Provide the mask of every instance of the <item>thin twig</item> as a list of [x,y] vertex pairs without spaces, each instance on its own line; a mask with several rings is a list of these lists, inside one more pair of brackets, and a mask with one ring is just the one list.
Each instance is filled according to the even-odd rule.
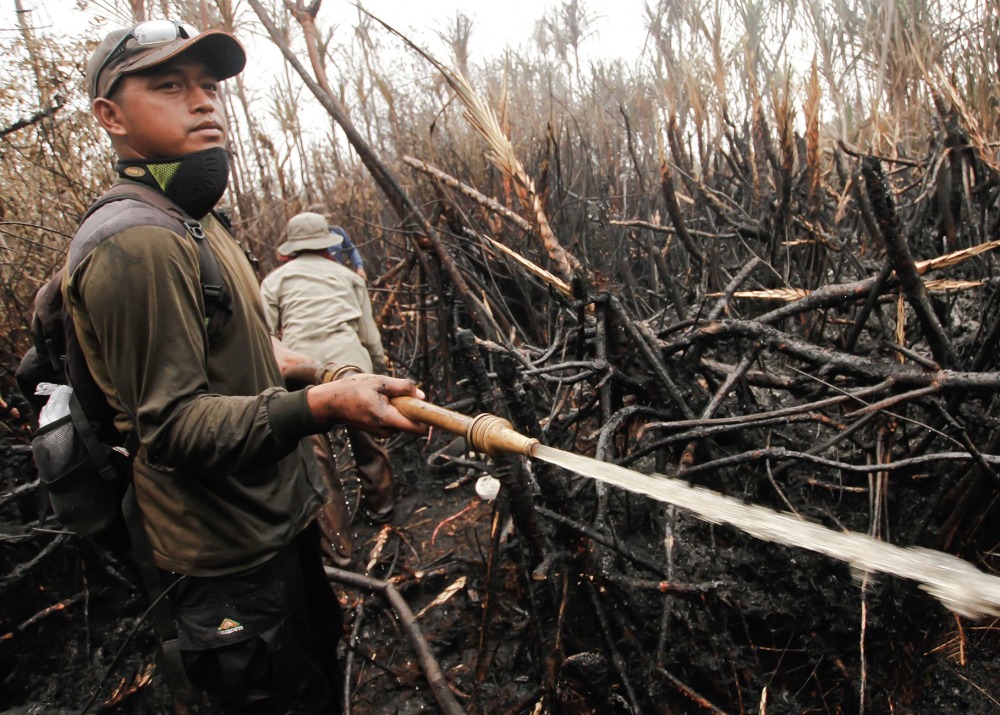
[[395,611],[402,627],[408,636],[426,676],[432,692],[444,715],[465,715],[465,711],[456,700],[427,642],[415,621],[411,609],[393,584],[349,571],[324,566],[328,579],[357,588],[362,588],[381,594],[389,603]]

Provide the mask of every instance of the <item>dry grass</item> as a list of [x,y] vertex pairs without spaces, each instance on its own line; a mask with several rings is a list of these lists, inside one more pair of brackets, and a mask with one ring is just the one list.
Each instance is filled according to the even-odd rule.
[[[785,280],[802,267],[796,252],[808,250],[814,285],[831,259],[827,242],[800,233],[789,217],[829,224],[821,204],[829,195],[848,196],[849,178],[837,174],[835,140],[890,156],[919,157],[944,120],[928,111],[929,105],[949,113],[988,170],[1000,174],[994,150],[997,122],[998,12],[992,5],[958,0],[942,3],[763,3],[692,1],[649,3],[646,38],[635,38],[636,62],[582,61],[596,19],[580,4],[540,19],[536,46],[473,65],[477,27],[457,14],[442,34],[458,70],[423,54],[399,55],[398,42],[362,13],[353,29],[319,25],[320,48],[328,61],[332,84],[380,156],[402,174],[404,153],[430,161],[482,192],[523,211],[536,227],[540,247],[525,246],[523,234],[503,232],[486,213],[465,216],[476,227],[564,279],[593,265],[614,276],[626,258],[609,221],[654,221],[662,212],[658,178],[662,148],[692,235],[709,228],[698,212],[707,204],[719,231],[769,230],[758,221],[769,199],[776,198],[783,234],[752,252],[766,257]],[[36,66],[67,103],[54,120],[28,126],[4,138],[2,174],[4,204],[8,333],[23,327],[30,287],[45,274],[80,212],[108,179],[106,146],[88,118],[75,73],[87,50],[39,33],[6,40],[5,54],[19,59],[3,77],[5,126],[34,114],[45,99],[46,84],[34,82]],[[241,83],[233,83],[228,100],[234,124],[234,202],[241,236],[263,254],[266,266],[287,217],[312,201],[325,200],[384,272],[401,259],[402,241],[392,240],[393,220],[358,162],[333,131],[313,145],[304,140],[298,108],[305,100],[292,81],[256,97]],[[252,15],[228,0],[209,7],[210,25],[252,32]],[[437,201],[433,189],[414,185],[418,201]],[[841,204],[836,222],[857,221]],[[295,26],[288,16],[275,13],[284,28]],[[790,182],[802,172],[801,196]],[[178,16],[196,12],[179,4]],[[457,121],[455,98],[466,122]]]

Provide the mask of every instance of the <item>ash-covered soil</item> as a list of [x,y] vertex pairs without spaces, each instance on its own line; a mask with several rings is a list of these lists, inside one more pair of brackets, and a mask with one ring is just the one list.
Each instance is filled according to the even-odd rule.
[[[484,502],[475,495],[474,482],[483,472],[474,467],[429,468],[427,457],[444,443],[397,437],[390,442],[400,496],[394,523],[384,527],[356,518],[357,572],[393,583],[407,603],[457,703],[469,713],[858,713],[991,713],[1000,711],[1000,642],[994,622],[959,619],[909,582],[873,576],[863,586],[846,565],[802,551],[759,542],[729,527],[702,523],[666,505],[616,491],[609,495],[607,529],[591,524],[596,540],[578,530],[594,512],[594,482],[559,474],[569,496],[551,507],[564,519],[539,516],[548,561],[539,569],[499,502]],[[54,523],[39,528],[33,469],[20,437],[5,442],[0,489],[0,713],[78,713],[103,681],[90,711],[144,714],[170,712],[169,697],[159,671],[153,629],[142,617],[145,607],[120,561],[91,543],[60,532]],[[346,616],[342,661],[349,666],[350,711],[360,714],[441,712],[398,615],[380,594],[335,582]],[[838,528],[868,530],[868,495],[802,483],[789,482],[789,498],[805,516]],[[892,485],[887,508],[894,514],[919,513],[933,485],[911,478]],[[774,488],[764,479],[752,484],[711,486],[780,508]],[[343,454],[350,491],[358,488]]]

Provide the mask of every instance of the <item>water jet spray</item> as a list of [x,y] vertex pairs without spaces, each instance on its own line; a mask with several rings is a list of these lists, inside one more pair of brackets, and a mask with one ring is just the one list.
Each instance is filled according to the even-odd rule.
[[648,475],[609,463],[546,446],[515,431],[508,420],[487,414],[469,417],[411,397],[397,397],[391,401],[404,415],[413,420],[465,436],[467,442],[474,450],[494,456],[506,453],[535,458],[580,474],[691,511],[701,520],[733,526],[759,539],[821,553],[849,564],[855,577],[874,572],[882,572],[917,581],[921,587],[956,613],[973,618],[989,614],[1000,617],[1000,578],[983,572],[965,560],[943,552],[917,547],[900,547],[858,532],[838,531],[789,513],[743,502],[708,489],[691,485],[680,479],[657,474]]

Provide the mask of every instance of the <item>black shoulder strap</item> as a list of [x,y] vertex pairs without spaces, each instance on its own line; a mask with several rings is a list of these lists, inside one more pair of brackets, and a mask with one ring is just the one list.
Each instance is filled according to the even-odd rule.
[[97,469],[101,480],[112,481],[118,476],[112,465],[104,448],[91,428],[90,423],[74,391],[71,395],[69,402],[70,412],[74,427],[80,439]]
[[247,243],[237,238],[232,221],[230,211],[221,209],[214,209],[210,212],[234,239],[243,252],[251,266],[255,274],[260,278],[260,262],[250,247]]
[[100,208],[115,201],[130,199],[143,203],[159,210],[174,218],[181,224],[183,231],[194,239],[199,253],[200,280],[206,313],[205,318],[209,344],[216,343],[232,315],[232,298],[226,290],[220,266],[214,252],[208,242],[203,228],[197,220],[191,217],[161,192],[137,182],[121,180],[107,191],[90,207],[81,220],[81,225]]

